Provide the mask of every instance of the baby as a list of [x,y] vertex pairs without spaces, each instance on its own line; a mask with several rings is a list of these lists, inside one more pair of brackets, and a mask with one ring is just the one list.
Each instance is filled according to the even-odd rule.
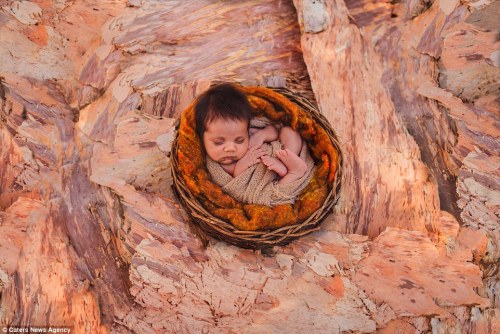
[[[223,170],[235,178],[253,165],[262,162],[268,169],[277,173],[280,177],[279,184],[288,184],[301,178],[307,171],[306,162],[299,157],[303,142],[299,134],[290,127],[286,126],[278,130],[274,125],[268,125],[262,129],[254,128],[248,128],[252,117],[251,107],[245,95],[232,85],[228,84],[222,84],[211,88],[198,98],[195,108],[195,117],[197,134],[202,141],[206,154],[214,161],[220,164]],[[268,143],[279,139],[283,149],[275,152],[276,157],[269,156],[262,147],[263,143]]]

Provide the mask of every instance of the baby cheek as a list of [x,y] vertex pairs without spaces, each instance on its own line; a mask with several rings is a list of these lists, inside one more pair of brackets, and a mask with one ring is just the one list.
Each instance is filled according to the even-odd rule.
[[214,145],[208,144],[206,145],[205,146],[205,150],[208,156],[213,159],[216,159],[218,154],[220,150],[216,147]]

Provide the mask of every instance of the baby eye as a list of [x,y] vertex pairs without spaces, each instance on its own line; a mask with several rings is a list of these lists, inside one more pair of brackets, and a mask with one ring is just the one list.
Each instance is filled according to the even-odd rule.
[[237,145],[238,144],[242,144],[245,140],[244,138],[240,138],[236,140]]
[[221,141],[216,141],[215,140],[214,145],[219,146],[220,146],[225,142]]

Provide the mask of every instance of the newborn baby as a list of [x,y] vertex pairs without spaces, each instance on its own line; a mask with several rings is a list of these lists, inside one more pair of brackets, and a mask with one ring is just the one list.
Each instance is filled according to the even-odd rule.
[[[199,136],[202,141],[205,152],[209,158],[220,164],[229,175],[236,177],[253,165],[262,162],[268,169],[277,173],[280,177],[279,184],[288,184],[301,178],[307,171],[306,162],[299,157],[303,144],[300,135],[290,127],[286,126],[280,129],[270,124],[262,128],[249,128],[250,120],[252,116],[251,107],[245,95],[232,85],[222,84],[211,88],[199,98],[195,107],[196,123],[196,128]],[[279,140],[283,148],[275,152],[275,157],[268,155],[262,147],[263,143],[268,143]]]

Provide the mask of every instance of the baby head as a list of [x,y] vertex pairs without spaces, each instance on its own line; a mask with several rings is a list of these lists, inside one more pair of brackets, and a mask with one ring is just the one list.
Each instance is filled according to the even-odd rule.
[[234,163],[243,157],[248,150],[249,136],[248,130],[249,122],[252,116],[251,107],[245,95],[232,85],[228,84],[221,84],[211,88],[198,97],[195,107],[195,112],[196,130],[199,137],[203,144],[206,154],[213,160],[224,165],[229,165]]

